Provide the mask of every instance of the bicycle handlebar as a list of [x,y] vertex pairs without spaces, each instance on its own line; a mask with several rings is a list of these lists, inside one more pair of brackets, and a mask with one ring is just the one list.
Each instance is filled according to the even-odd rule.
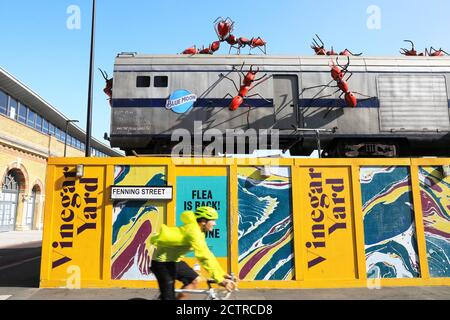
[[[210,279],[207,280],[208,288],[210,289],[212,288],[212,284],[220,284],[217,281]],[[236,282],[236,278],[234,274],[235,273],[231,273],[231,277],[232,278],[228,279],[234,282]]]

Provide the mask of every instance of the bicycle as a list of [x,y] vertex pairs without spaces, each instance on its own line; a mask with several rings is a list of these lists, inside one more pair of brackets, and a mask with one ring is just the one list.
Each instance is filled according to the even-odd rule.
[[[214,280],[207,280],[208,289],[204,290],[200,289],[176,289],[175,292],[176,294],[182,293],[195,294],[206,295],[205,300],[229,300],[230,296],[231,296],[232,292],[230,292],[224,288],[222,289],[214,288],[213,285],[218,285],[218,283]],[[236,279],[233,274],[232,273],[230,281],[231,279],[234,283]],[[236,289],[235,287],[234,291],[238,291],[237,287]]]

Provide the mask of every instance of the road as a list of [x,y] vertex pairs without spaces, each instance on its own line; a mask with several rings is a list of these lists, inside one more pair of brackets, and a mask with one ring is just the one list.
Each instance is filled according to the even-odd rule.
[[41,241],[0,249],[0,287],[25,288],[39,288],[41,252]]

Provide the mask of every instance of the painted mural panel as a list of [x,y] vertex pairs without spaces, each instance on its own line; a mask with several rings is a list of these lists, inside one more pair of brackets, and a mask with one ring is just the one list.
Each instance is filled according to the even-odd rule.
[[427,255],[430,277],[450,277],[450,176],[444,177],[442,167],[420,167],[419,173],[422,209],[426,243]]
[[305,264],[305,279],[324,280],[342,279],[351,280],[356,279],[357,275],[353,213],[351,190],[351,171],[349,167],[306,167],[300,169],[300,180],[301,186],[299,194],[294,195],[300,198],[302,219],[302,238],[304,242],[305,256],[302,260]]
[[294,253],[291,190],[292,192],[290,167],[272,167],[270,177],[261,176],[259,167],[239,167],[238,172],[238,210],[239,226],[238,230],[239,264],[239,279],[244,280],[294,280]]
[[[112,231],[111,274],[111,280],[153,280],[155,279],[150,270],[150,266],[153,250],[149,241],[152,234],[157,233],[166,216],[166,203],[159,201],[116,201],[113,208]],[[162,166],[155,167],[143,166],[116,166],[115,171],[115,178],[114,185],[119,186],[166,186],[166,168]]]
[[360,172],[360,178],[362,194],[366,261],[367,278],[412,278],[419,277],[420,273],[413,205],[409,167],[361,167]]

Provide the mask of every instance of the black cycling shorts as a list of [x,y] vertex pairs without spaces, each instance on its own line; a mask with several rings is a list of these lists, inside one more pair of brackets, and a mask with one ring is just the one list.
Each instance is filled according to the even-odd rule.
[[181,261],[176,263],[176,280],[182,282],[184,286],[191,284],[195,279],[199,277],[199,274],[192,269],[188,264],[183,261]]
[[153,272],[157,279],[161,294],[161,300],[175,300],[175,279],[183,283],[185,286],[191,284],[199,275],[183,261],[175,263],[176,262],[162,262],[152,261],[151,267],[151,271]]

